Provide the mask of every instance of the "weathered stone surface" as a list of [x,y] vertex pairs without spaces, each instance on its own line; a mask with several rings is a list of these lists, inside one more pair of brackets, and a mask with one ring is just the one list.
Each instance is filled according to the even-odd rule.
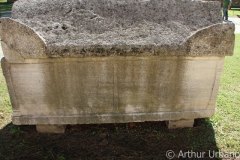
[[40,133],[53,133],[60,134],[65,132],[65,130],[66,126],[64,125],[36,125],[36,130]]
[[184,119],[180,120],[172,121],[167,121],[167,125],[169,129],[184,128],[188,128],[193,127],[194,123],[194,119]]
[[155,121],[169,121],[169,127],[191,127],[195,118],[210,117],[214,112],[220,76],[223,68],[224,56],[233,54],[234,34],[234,23],[221,23],[221,10],[219,2],[191,0],[62,0],[18,0],[14,5],[12,19],[0,19],[0,33],[5,57],[2,61],[2,66],[7,83],[13,107],[13,123],[18,125],[27,124],[37,125],[38,131],[63,132],[64,128],[53,128],[57,125],[93,123],[113,123]]
[[1,40],[3,45],[3,49],[5,58],[9,59],[9,60],[18,62],[24,60],[24,58],[45,58],[47,57],[45,53],[46,51],[46,45],[43,39],[33,30],[27,26],[20,22],[11,20],[7,18],[3,18],[1,19],[0,32]]
[[[22,46],[21,50],[16,49],[24,58],[45,57],[72,57],[95,56],[107,56],[148,55],[179,56],[230,55],[232,54],[234,34],[234,26],[232,23],[222,24],[221,19],[221,10],[219,2],[192,0],[80,0],[71,0],[67,1],[63,0],[54,0],[50,1],[46,0],[18,0],[13,7],[13,20],[2,20],[3,28],[4,32],[0,33],[3,38],[12,34],[12,42],[6,38],[2,39],[9,46],[17,43],[15,37],[24,33],[28,33],[28,37],[21,37],[21,42],[26,45]],[[39,47],[39,49],[33,47],[33,52],[29,53],[29,41],[33,39],[33,44],[36,42],[40,43],[32,46]],[[205,40],[199,41],[200,34],[203,37],[212,37],[206,41]],[[202,47],[198,49],[195,44]],[[39,41],[35,36],[39,36]],[[29,35],[34,37],[29,39]],[[12,28],[6,27],[12,25]],[[45,43],[46,46],[41,46]]]
[[13,98],[17,100],[14,107],[13,120],[13,124],[62,124],[131,122],[165,120],[175,120],[187,118],[190,119],[208,117],[214,113],[219,80],[223,65],[223,57],[190,58],[144,57],[117,57],[95,58],[82,58],[51,60],[30,60],[26,63],[12,64],[8,69],[10,73],[11,82],[9,89],[14,89]]

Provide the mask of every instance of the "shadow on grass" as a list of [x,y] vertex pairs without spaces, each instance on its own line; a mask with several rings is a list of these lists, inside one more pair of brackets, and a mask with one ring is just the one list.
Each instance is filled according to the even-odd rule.
[[166,159],[166,150],[172,150],[178,154],[180,150],[185,151],[204,152],[208,153],[209,150],[218,152],[218,149],[216,145],[214,131],[211,123],[207,120],[202,119],[195,122],[195,128],[168,130],[163,122],[149,122],[129,124],[112,124],[90,125],[86,125],[68,126],[65,134],[40,134],[36,132],[34,126],[15,126],[11,124],[8,125],[0,131],[0,159],[23,159],[25,160],[32,159],[36,160],[41,159],[55,159],[59,160],[72,159],[122,159],[126,160],[131,159],[158,159],[162,160]]

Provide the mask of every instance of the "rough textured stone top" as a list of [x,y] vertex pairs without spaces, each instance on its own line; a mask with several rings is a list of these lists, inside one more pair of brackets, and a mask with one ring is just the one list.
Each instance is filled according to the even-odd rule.
[[[220,3],[212,1],[188,0],[66,0],[18,0],[13,7],[13,14],[12,19],[2,19],[0,32],[3,42],[17,51],[25,58],[40,57],[69,57],[119,55],[127,56],[130,55],[155,55],[188,56],[221,55],[231,55],[232,53],[234,38],[234,25],[231,23],[222,24],[221,10]],[[30,45],[35,45],[36,47]]]

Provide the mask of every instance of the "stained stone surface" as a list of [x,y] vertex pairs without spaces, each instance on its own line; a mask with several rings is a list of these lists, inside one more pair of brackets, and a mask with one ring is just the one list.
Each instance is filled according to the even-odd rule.
[[37,130],[41,132],[63,132],[65,124],[112,123],[139,122],[148,121],[170,121],[168,124],[169,128],[184,127],[192,127],[194,119],[209,117],[214,114],[217,94],[225,56],[232,55],[234,46],[234,23],[222,23],[220,2],[193,0],[49,0],[18,0],[14,5],[12,18],[0,19],[0,34],[4,56],[1,63],[6,80],[13,108],[13,124],[21,125],[25,124],[37,125]]
[[[232,23],[226,24],[222,24],[221,9],[219,2],[194,0],[67,0],[18,0],[13,7],[13,20],[18,22],[22,25],[26,25],[26,29],[22,26],[20,30],[18,23],[13,29],[19,32],[26,32],[28,26],[37,33],[40,39],[44,41],[46,50],[43,52],[48,57],[69,57],[119,55],[171,55],[175,56],[184,55],[198,56],[207,55],[231,55],[233,46],[231,42],[234,36],[231,31],[235,29]],[[191,52],[191,48],[194,47],[190,41],[199,36],[197,32],[204,29],[204,35],[201,37],[207,36],[211,38],[201,42],[198,46],[207,46],[203,52],[200,47],[198,52]],[[9,20],[5,20],[2,26],[9,26]],[[39,53],[33,53],[29,57],[33,56]],[[214,27],[211,31],[207,29]],[[28,58],[27,54],[22,56]],[[9,41],[6,37],[4,41]],[[22,39],[23,43],[27,39]],[[24,46],[20,49],[24,49]]]
[[[192,58],[182,57],[141,57],[127,57],[96,57],[74,58],[70,59],[64,58],[56,60],[50,58],[46,60],[42,59],[36,60],[32,59],[22,63],[9,63],[3,58],[2,65],[7,82],[13,106],[13,123],[18,125],[25,124],[50,124],[55,125],[95,123],[116,123],[173,120],[175,121],[188,119],[192,121],[197,118],[209,117],[214,114],[216,99],[220,77],[222,71],[224,58],[222,57],[196,57]],[[182,123],[178,125],[181,127]]]

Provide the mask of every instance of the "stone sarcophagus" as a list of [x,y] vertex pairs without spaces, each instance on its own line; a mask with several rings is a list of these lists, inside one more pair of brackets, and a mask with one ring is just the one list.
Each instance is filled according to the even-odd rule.
[[214,114],[217,93],[225,56],[232,55],[234,42],[234,23],[222,23],[220,2],[193,0],[62,0],[19,0],[13,5],[12,18],[1,19],[0,28],[1,41],[5,57],[1,61],[13,108],[12,122],[17,125],[37,125],[37,129],[41,132],[63,132],[66,124],[115,123],[154,121],[167,121],[169,128],[184,127],[189,127],[193,126],[194,119],[208,117]]

